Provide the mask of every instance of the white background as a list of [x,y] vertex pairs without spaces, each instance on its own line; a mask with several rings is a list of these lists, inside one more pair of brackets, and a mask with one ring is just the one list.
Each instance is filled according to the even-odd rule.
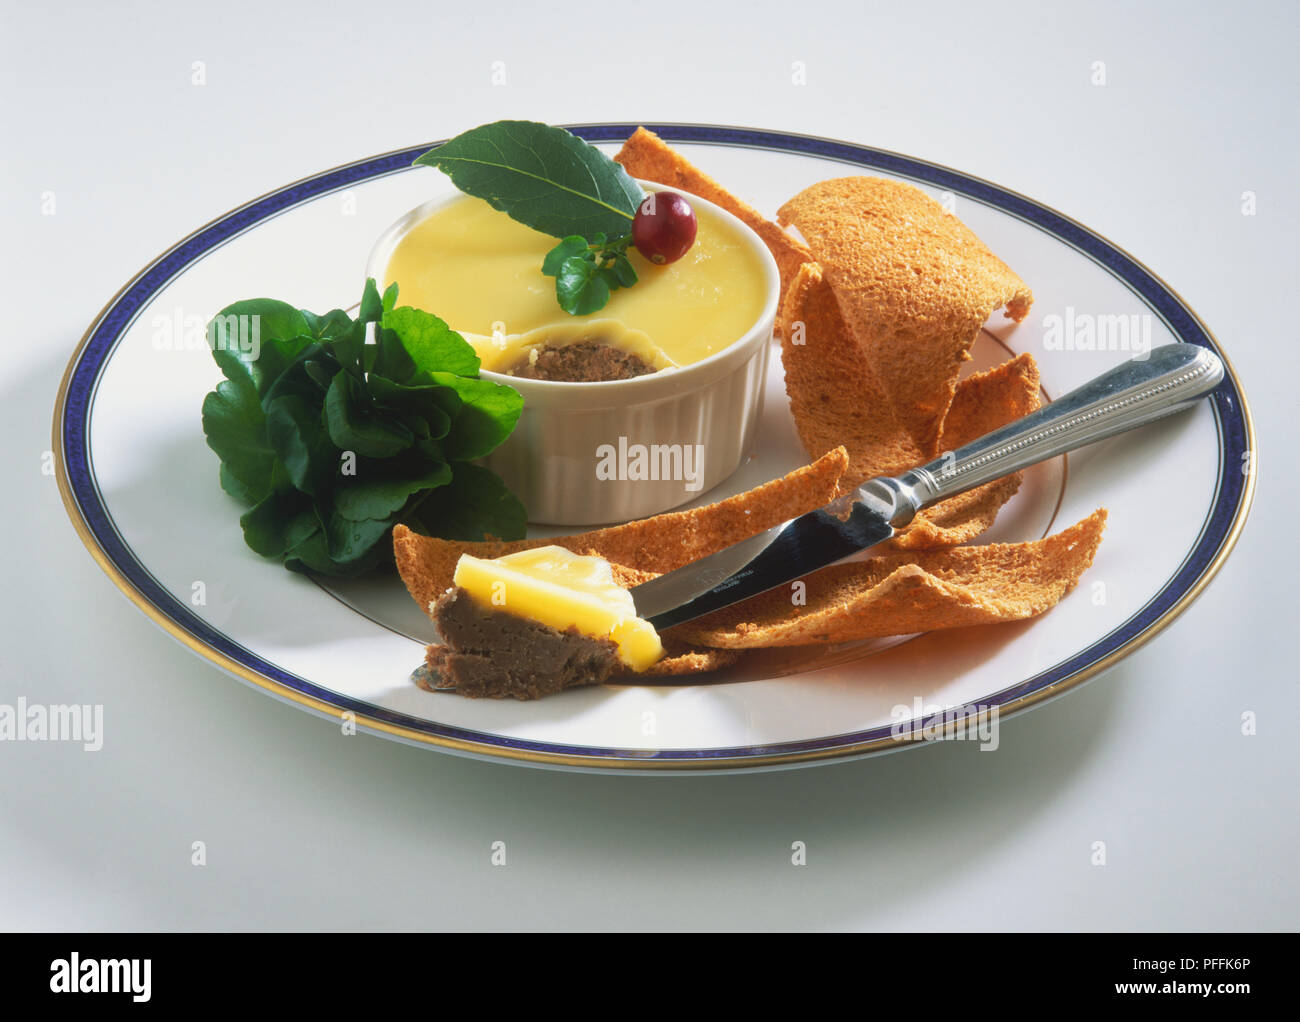
[[[1088,4],[1068,15],[1029,4],[733,4],[582,5],[594,17],[564,18],[554,5],[325,4],[65,5],[62,14],[4,0],[0,41],[4,335],[0,368],[3,444],[0,702],[102,702],[106,746],[93,755],[65,743],[0,744],[0,928],[442,928],[1295,929],[1300,915],[1294,606],[1297,237],[1295,12],[1279,4]],[[1147,262],[1203,316],[1232,358],[1252,402],[1262,450],[1257,504],[1236,552],[1204,596],[1170,629],[1097,682],[1005,725],[996,755],[956,742],[858,763],[746,776],[646,778],[578,775],[475,762],[357,736],[241,685],[171,641],[118,593],[77,540],[43,464],[56,386],[71,350],[99,309],[139,267],[191,230],[247,199],[338,163],[439,138],[500,118],[732,123],[840,137],[944,163],[1032,196],[1081,220]],[[807,842],[808,866],[790,866],[791,842]],[[489,845],[506,841],[508,866],[491,866]],[[1090,866],[1092,842],[1106,841],[1108,865]],[[208,866],[189,864],[193,841],[206,842]],[[1246,710],[1258,715],[1258,735],[1239,734]],[[1246,190],[1257,193],[1257,216],[1240,214]],[[791,84],[793,62],[805,62],[807,85]],[[206,85],[191,84],[193,61],[205,62]],[[1106,85],[1092,85],[1094,61],[1106,62]],[[493,62],[503,61],[507,84],[492,85]],[[58,212],[41,215],[48,190]]]

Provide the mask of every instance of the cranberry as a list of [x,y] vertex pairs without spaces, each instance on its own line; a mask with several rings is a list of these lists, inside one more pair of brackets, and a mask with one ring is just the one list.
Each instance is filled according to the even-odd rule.
[[639,208],[632,225],[632,239],[637,250],[651,262],[661,265],[669,264],[681,258],[693,246],[697,231],[697,221],[695,213],[685,198],[674,192],[662,191],[649,194]]

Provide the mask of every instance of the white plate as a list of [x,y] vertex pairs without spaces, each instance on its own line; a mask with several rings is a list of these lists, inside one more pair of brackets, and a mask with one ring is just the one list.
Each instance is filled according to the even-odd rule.
[[[427,145],[349,164],[290,185],[222,216],[171,248],[130,282],[98,316],[71,361],[58,397],[54,425],[61,491],[75,526],[103,569],[147,615],[199,653],[270,693],[334,718],[350,713],[358,728],[459,753],[568,768],[638,770],[744,769],[825,761],[909,747],[938,709],[958,705],[1006,715],[1033,706],[1094,676],[1146,641],[1186,608],[1222,564],[1243,524],[1253,490],[1251,420],[1235,373],[1198,409],[1036,468],[982,542],[1035,539],[1107,506],[1111,518],[1095,563],[1078,587],[1050,612],[1028,622],[934,633],[913,639],[756,653],[731,672],[681,683],[575,689],[537,702],[472,700],[420,690],[409,679],[433,630],[394,575],[325,587],[255,556],[242,542],[237,505],[217,487],[217,459],[205,445],[198,414],[202,398],[220,377],[202,338],[202,323],[232,300],[269,295],[320,312],[357,301],[366,254],[379,233],[407,209],[452,189],[442,174],[408,165]],[[948,205],[1034,288],[1035,305],[1025,324],[992,319],[975,348],[976,369],[1029,350],[1040,363],[1045,393],[1057,396],[1132,354],[1120,344],[1120,324],[1132,327],[1128,343],[1193,342],[1224,354],[1199,319],[1152,272],[1086,228],[1024,197],[945,168],[857,145],[759,130],[693,125],[650,125],[701,167],[769,214],[807,184],[832,176],[867,173],[911,180]],[[790,421],[778,358],[774,356],[756,452],[735,476],[700,500],[706,503],[783,474],[806,461]],[[613,151],[635,124],[577,126],[574,132]]]

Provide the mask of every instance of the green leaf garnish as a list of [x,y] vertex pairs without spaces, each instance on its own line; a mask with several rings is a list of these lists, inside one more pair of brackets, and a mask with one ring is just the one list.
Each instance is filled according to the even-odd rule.
[[638,276],[627,257],[631,225],[646,194],[617,161],[562,128],[531,121],[500,121],[476,127],[421,155],[414,163],[432,166],[446,173],[462,192],[482,198],[520,223],[563,240],[546,255],[541,272],[556,277],[556,296],[560,306],[572,315],[587,315],[605,306],[612,291],[635,284]]
[[450,460],[467,461],[481,458],[494,449],[512,432],[522,409],[522,402],[517,392],[508,386],[491,381],[438,372],[429,374],[433,382],[451,391],[459,406],[451,417],[450,428],[441,443],[441,448]]
[[630,235],[623,236],[612,244],[607,244],[602,233],[590,244],[580,236],[566,237],[548,253],[543,262],[542,273],[556,277],[556,296],[561,308],[572,315],[587,315],[603,307],[613,291],[636,284],[637,274],[625,252],[631,241]]
[[328,555],[332,561],[344,565],[351,565],[365,560],[379,541],[388,535],[391,523],[387,518],[354,520],[347,518],[336,510],[328,518],[325,529]]
[[556,281],[556,295],[560,306],[571,315],[586,315],[601,308],[608,302],[610,291],[607,281],[601,276],[594,261],[575,256],[565,259],[561,265]]
[[414,438],[410,431],[393,417],[374,409],[364,386],[342,369],[334,378],[324,400],[325,420],[329,437],[337,449],[375,458],[391,457],[411,446]]
[[327,433],[320,428],[320,408],[308,399],[296,394],[287,394],[271,402],[266,411],[266,431],[269,442],[295,488],[309,495],[327,491],[335,465],[336,455]]
[[459,190],[484,199],[497,209],[535,230],[561,238],[576,234],[592,239],[598,232],[615,237],[627,232],[645,193],[617,162],[566,130],[537,122],[505,120],[476,127],[421,155],[414,163],[433,166],[447,174]]
[[436,527],[443,538],[468,541],[524,535],[526,521],[526,509],[494,473],[480,466],[467,462],[457,462],[452,465],[453,477],[450,484],[431,491],[415,506],[406,522],[410,527],[429,532]]
[[566,237],[547,254],[543,262],[542,273],[549,276],[558,276],[565,261],[571,257],[588,258],[591,248],[590,242],[580,236],[575,235]]
[[255,503],[267,497],[273,489],[278,458],[266,435],[265,416],[250,383],[241,385],[226,379],[204,398],[202,409],[202,424],[209,445],[220,458],[225,471],[222,477],[223,489],[246,502]]
[[207,326],[207,339],[217,365],[232,383],[249,385],[260,397],[300,352],[311,343],[309,323],[300,311],[285,303],[268,299],[255,299],[235,303],[222,310]]
[[[383,331],[385,335],[394,334],[417,370],[449,372],[465,376],[475,376],[479,371],[480,361],[473,347],[437,316],[412,307],[394,308],[384,316]],[[404,383],[410,379],[390,376],[395,382]]]
[[400,510],[413,494],[442,486],[451,481],[452,473],[451,466],[444,462],[418,471],[413,475],[405,474],[400,468],[378,465],[373,470],[359,474],[356,479],[345,481],[335,492],[335,508],[340,515],[351,520],[384,519]]
[[613,255],[608,267],[602,271],[612,277],[620,287],[629,287],[635,284],[638,279],[636,272],[624,250]]
[[[479,360],[471,345],[436,316],[398,305],[395,283],[382,294],[369,279],[356,319],[337,309],[321,316],[267,299],[236,303],[222,310],[208,327],[214,359],[226,377],[203,399],[202,420],[207,443],[220,458],[220,487],[249,508],[239,519],[248,545],[263,556],[282,559],[287,568],[348,578],[393,562],[389,534],[396,521],[446,538],[523,537],[524,509],[491,471],[466,462],[484,456],[510,435],[523,403],[514,389],[478,378]],[[429,499],[446,491],[444,501]]]
[[310,499],[296,491],[289,489],[274,492],[259,502],[240,518],[247,544],[258,553],[267,557],[281,557],[291,548],[304,541],[319,527]]

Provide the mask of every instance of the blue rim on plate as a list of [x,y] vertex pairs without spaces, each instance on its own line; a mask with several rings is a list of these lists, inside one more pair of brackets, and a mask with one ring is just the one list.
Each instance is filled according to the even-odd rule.
[[[401,739],[473,755],[566,767],[653,769],[738,769],[853,757],[905,747],[928,721],[916,719],[899,735],[892,726],[790,743],[727,748],[647,750],[562,745],[498,736],[426,721],[336,694],[262,660],[209,625],[159,585],[119,537],[98,492],[86,437],[97,382],[116,344],[136,316],[177,274],[226,241],[300,204],[350,186],[407,169],[432,143],[355,162],[293,183],[225,214],[172,247],[131,280],[106,306],[82,340],[65,373],[55,406],[54,439],[60,490],[74,526],[102,569],[150,618],[199,654],[275,695],[334,718],[351,711],[359,727]],[[692,124],[646,124],[668,142],[710,144],[812,156],[911,179],[982,202],[1035,227],[1090,258],[1122,282],[1160,317],[1179,341],[1209,348],[1225,360],[1228,376],[1211,398],[1221,452],[1215,498],[1195,545],[1171,580],[1142,608],[1108,635],[1064,662],[981,701],[1002,716],[1027,709],[1094,677],[1152,637],[1191,603],[1222,565],[1244,524],[1255,486],[1249,457],[1254,448],[1253,424],[1235,372],[1209,330],[1170,287],[1134,258],[1068,217],[1018,194],[948,168],[879,149],[817,137],[756,129]],[[602,123],[569,127],[575,134],[593,143],[624,141],[639,125]]]

